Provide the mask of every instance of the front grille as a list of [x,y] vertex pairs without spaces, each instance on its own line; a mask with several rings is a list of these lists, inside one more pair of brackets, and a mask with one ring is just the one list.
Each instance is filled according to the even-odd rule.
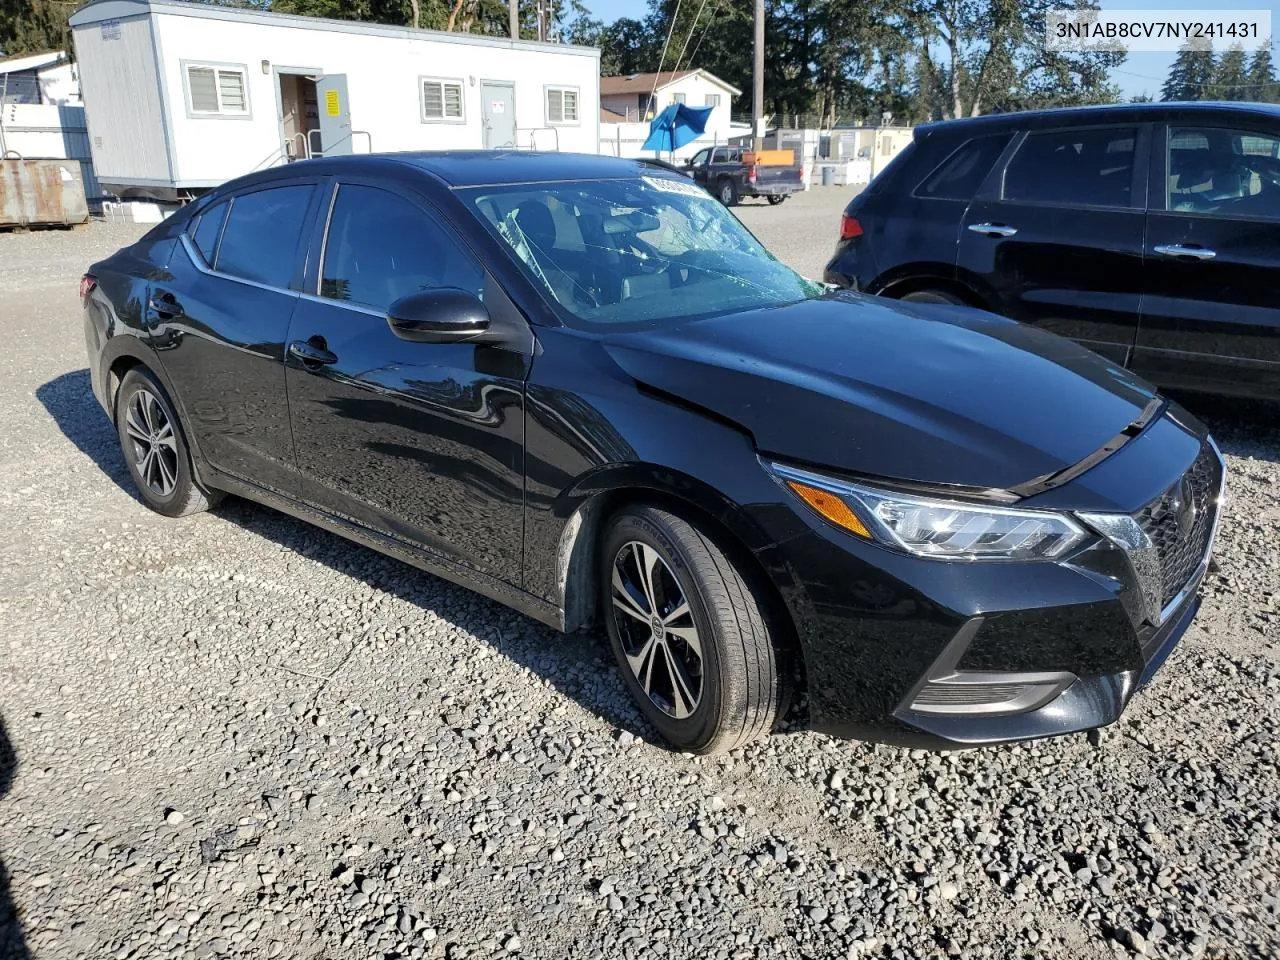
[[1135,518],[1151,540],[1159,561],[1162,599],[1162,606],[1167,606],[1187,584],[1203,560],[1208,549],[1217,509],[1216,497],[1221,481],[1221,465],[1212,448],[1207,444],[1184,476],[1167,491],[1136,514]]

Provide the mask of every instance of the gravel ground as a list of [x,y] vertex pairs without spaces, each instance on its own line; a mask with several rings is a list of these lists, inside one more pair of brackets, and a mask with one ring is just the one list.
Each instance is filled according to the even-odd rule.
[[[693,759],[655,747],[596,637],[563,638],[482,598],[244,501],[180,522],[149,514],[131,494],[111,426],[90,397],[75,285],[83,266],[140,231],[98,224],[86,232],[0,235],[0,469],[0,624],[0,882],[0,956],[15,957],[709,957],[1274,957],[1280,954],[1280,777],[1277,772],[1280,609],[1280,438],[1274,410],[1202,405],[1229,458],[1232,498],[1201,616],[1169,663],[1118,725],[1091,736],[945,755],[862,745],[797,730],[721,758]],[[830,248],[843,198],[833,190],[739,212],[778,254],[812,276]]]

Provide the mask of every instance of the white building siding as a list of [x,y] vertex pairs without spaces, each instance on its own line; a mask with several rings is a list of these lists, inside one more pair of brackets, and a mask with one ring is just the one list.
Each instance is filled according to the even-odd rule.
[[73,32],[95,169],[99,179],[111,182],[127,182],[135,180],[165,182],[171,180],[163,107],[158,82],[150,18],[144,16],[81,26]]
[[[597,57],[518,47],[509,48],[436,41],[406,32],[403,38],[315,30],[291,22],[248,22],[158,13],[156,17],[177,160],[177,180],[186,183],[222,182],[266,162],[282,145],[280,106],[275,68],[301,68],[346,76],[352,128],[370,135],[352,137],[355,151],[395,151],[483,147],[481,85],[484,80],[513,83],[519,146],[552,149],[557,139],[561,151],[595,152],[598,139]],[[190,111],[184,76],[185,65],[196,63],[245,68],[249,113],[244,116],[195,116]],[[463,88],[463,121],[423,121],[420,86],[422,77],[459,81]],[[556,125],[556,134],[547,130],[543,85],[575,87],[579,93],[578,123]]]

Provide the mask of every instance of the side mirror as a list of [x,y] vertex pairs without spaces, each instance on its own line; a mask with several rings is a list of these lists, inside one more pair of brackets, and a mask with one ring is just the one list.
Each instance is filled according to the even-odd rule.
[[407,341],[432,343],[448,343],[468,340],[486,331],[490,323],[489,313],[483,303],[475,294],[455,288],[439,288],[408,295],[392,303],[388,311],[388,322],[395,335]]

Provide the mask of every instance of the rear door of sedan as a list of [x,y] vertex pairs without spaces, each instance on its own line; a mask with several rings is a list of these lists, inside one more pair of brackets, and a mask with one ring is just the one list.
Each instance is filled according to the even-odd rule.
[[[421,195],[379,180],[342,178],[329,187],[321,235],[313,244],[314,260],[288,335],[287,380],[291,418],[305,498],[315,506],[451,562],[519,587],[522,577],[524,482],[524,385],[532,356],[533,334],[458,231]],[[479,295],[503,336],[492,342],[425,343],[401,339],[388,324],[387,307],[405,295],[446,286]]]
[[1162,386],[1280,398],[1280,313],[1275,290],[1280,271],[1280,124],[1238,116],[1172,123],[1159,129],[1152,158],[1146,285],[1141,324],[1132,362],[1133,369]]
[[207,207],[191,222],[170,259],[168,275],[155,277],[146,305],[154,342],[200,454],[216,469],[277,492],[293,495],[298,481],[285,392],[284,341],[300,288],[306,244],[302,241],[318,201],[319,183],[314,177],[261,183]]
[[1143,288],[1142,276],[1145,215],[1146,154],[1150,125],[1128,123],[1036,130],[1024,133],[1003,168],[995,172],[966,212],[960,233],[956,277],[982,294],[995,312],[1077,340],[1118,363],[1126,363],[1137,332]]

